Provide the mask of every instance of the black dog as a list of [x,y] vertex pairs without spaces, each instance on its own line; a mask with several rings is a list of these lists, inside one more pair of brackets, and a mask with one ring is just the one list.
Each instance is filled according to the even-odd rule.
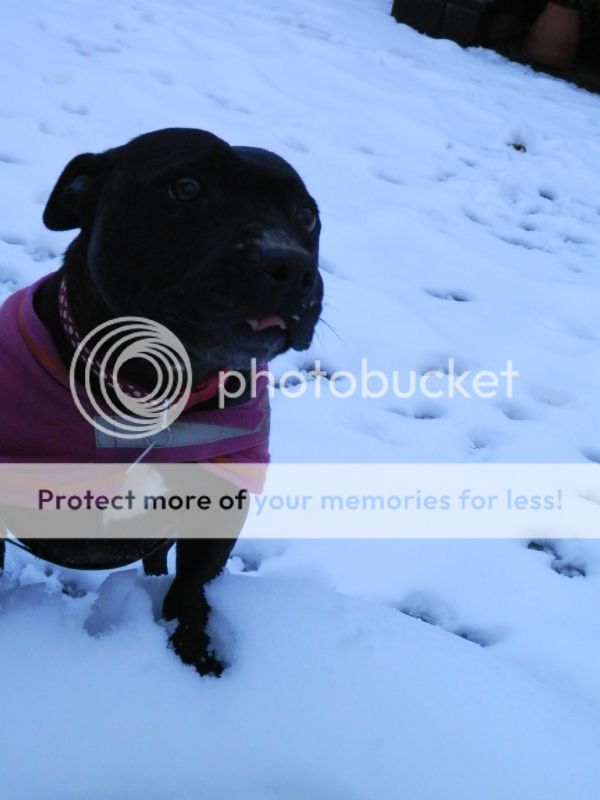
[[[318,269],[319,217],[317,207],[297,173],[282,158],[262,149],[231,146],[210,133],[192,129],[167,129],[142,135],[127,144],[99,154],[80,154],[67,165],[53,190],[44,213],[44,223],[52,230],[82,229],[66,251],[63,267],[40,286],[34,299],[36,313],[46,327],[65,365],[70,365],[74,350],[59,314],[59,290],[64,280],[78,330],[83,335],[108,319],[133,315],[157,320],[178,336],[191,360],[194,384],[210,377],[224,365],[239,370],[247,369],[253,357],[262,363],[290,348],[300,350],[308,348],[321,311],[323,285]],[[176,575],[164,602],[163,616],[179,622],[170,640],[180,657],[203,673],[220,671],[220,665],[210,654],[205,628],[209,611],[203,585],[217,576],[225,565],[245,517],[240,512],[226,538],[177,540]],[[147,574],[166,574],[166,554],[173,541],[171,539],[80,541],[28,539],[30,551],[54,563],[83,568],[111,568],[142,559]],[[143,365],[134,378],[144,383]],[[4,545],[0,539],[0,568]]]

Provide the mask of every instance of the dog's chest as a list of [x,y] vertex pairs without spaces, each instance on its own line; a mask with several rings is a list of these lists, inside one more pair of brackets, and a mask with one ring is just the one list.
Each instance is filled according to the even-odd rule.
[[[11,463],[36,462],[41,463],[127,463],[135,460],[148,449],[145,460],[157,463],[202,462],[222,458],[259,463],[268,462],[269,404],[266,386],[247,402],[231,408],[187,411],[166,430],[145,440],[125,439],[111,434],[105,423],[101,431],[85,419],[76,406],[70,391],[68,377],[49,335],[33,309],[33,297],[39,283],[13,294],[0,309],[0,384],[3,394],[0,434],[0,462]],[[93,418],[94,409],[84,393],[78,393],[79,400]]]

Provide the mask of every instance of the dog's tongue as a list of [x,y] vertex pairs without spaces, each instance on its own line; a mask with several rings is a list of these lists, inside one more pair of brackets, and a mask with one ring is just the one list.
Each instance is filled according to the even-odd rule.
[[276,327],[286,330],[287,326],[283,318],[277,315],[270,315],[260,319],[249,319],[245,321],[249,324],[253,331],[259,332],[269,328]]

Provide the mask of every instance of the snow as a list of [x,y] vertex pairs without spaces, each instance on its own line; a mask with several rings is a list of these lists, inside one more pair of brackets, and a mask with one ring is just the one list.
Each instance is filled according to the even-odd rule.
[[[463,51],[451,42],[429,40],[392,20],[385,0],[275,0],[49,2],[4,0],[1,11],[3,92],[0,102],[0,299],[56,267],[72,233],[52,234],[41,225],[42,207],[62,167],[75,154],[118,145],[142,131],[177,125],[207,128],[231,142],[272,148],[295,164],[320,204],[323,220],[322,261],[326,282],[325,322],[310,353],[286,355],[272,366],[278,374],[320,361],[330,370],[358,370],[361,357],[383,372],[438,369],[454,356],[460,369],[501,370],[509,359],[520,373],[513,398],[289,399],[274,399],[273,454],[277,461],[438,462],[600,462],[599,405],[600,101],[597,97],[482,50]],[[517,800],[527,798],[595,800],[600,792],[600,677],[600,548],[595,541],[559,541],[528,550],[526,541],[240,542],[228,572],[211,586],[214,637],[230,666],[221,679],[201,678],[166,648],[168,631],[157,615],[169,579],[144,579],[136,568],[110,574],[61,571],[12,549],[0,589],[0,708],[4,735],[0,758],[0,796],[4,800],[189,799],[434,800]]]

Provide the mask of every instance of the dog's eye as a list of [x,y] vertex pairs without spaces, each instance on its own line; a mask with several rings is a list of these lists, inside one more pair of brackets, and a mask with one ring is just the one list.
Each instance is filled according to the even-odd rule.
[[195,200],[202,194],[202,190],[200,184],[195,178],[189,177],[182,177],[170,183],[169,192],[173,199],[186,201],[187,200]]
[[298,210],[296,217],[299,223],[309,232],[313,231],[316,226],[317,222],[317,217],[314,211],[309,207],[303,207]]

